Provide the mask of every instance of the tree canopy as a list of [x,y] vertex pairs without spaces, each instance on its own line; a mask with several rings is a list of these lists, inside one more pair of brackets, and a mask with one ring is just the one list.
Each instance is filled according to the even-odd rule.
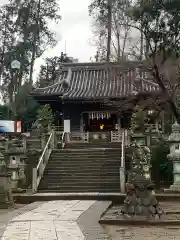
[[[140,54],[140,50],[138,53],[134,54],[134,48],[137,50],[140,43],[140,34],[136,37],[132,35],[132,29],[131,25],[132,21],[130,17],[126,13],[127,9],[132,5],[132,0],[121,1],[117,0],[112,0],[111,13],[112,11],[111,22],[112,27],[111,50],[111,61],[118,61],[126,59],[138,59]],[[89,6],[89,14],[93,17],[94,21],[93,28],[98,52],[97,56],[99,61],[106,59],[107,45],[108,33],[108,1],[104,0],[92,0]]]
[[40,74],[39,72],[38,86],[40,87],[44,87],[50,84],[52,84],[56,82],[59,75],[60,75],[62,68],[63,63],[69,63],[73,62],[73,58],[70,57],[66,54],[62,52],[61,51],[61,56],[57,56],[50,58],[46,58],[45,63],[44,65],[41,65]]
[[156,82],[159,86],[166,100],[169,104],[174,115],[178,122],[180,123],[180,113],[178,107],[177,94],[179,89],[180,79],[179,51],[180,49],[180,2],[176,0],[152,0],[146,1],[142,0],[138,0],[134,2],[134,6],[128,9],[128,14],[134,22],[134,27],[138,29],[142,32],[146,43],[146,50],[145,54],[146,58],[148,64]]
[[[55,34],[49,26],[49,22],[53,21],[57,23],[60,19],[58,0],[50,0],[23,0],[19,1],[15,0],[11,0],[9,3],[0,7],[0,24],[2,27],[0,30],[0,65],[1,89],[2,93],[6,98],[8,97],[12,102],[12,92],[17,88],[13,86],[18,84],[18,87],[25,82],[30,82],[32,85],[32,79],[35,60],[42,55],[43,52],[56,44],[56,38]],[[13,79],[13,74],[10,63],[15,59],[21,62],[21,68],[18,74],[18,83]]]

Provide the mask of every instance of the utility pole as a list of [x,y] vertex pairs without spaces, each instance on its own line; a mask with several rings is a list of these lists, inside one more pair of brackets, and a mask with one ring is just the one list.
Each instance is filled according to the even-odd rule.
[[111,43],[112,27],[112,0],[107,0],[108,17],[108,23],[107,28],[108,32],[107,47],[107,62],[111,61],[110,60],[111,48]]

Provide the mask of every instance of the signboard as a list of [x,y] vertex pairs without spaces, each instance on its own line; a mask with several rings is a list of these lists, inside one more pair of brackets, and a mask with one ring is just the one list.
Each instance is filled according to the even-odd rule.
[[70,133],[70,120],[64,120],[64,132],[69,133]]
[[12,133],[16,132],[21,133],[21,121],[17,121],[5,120],[0,120],[0,133]]

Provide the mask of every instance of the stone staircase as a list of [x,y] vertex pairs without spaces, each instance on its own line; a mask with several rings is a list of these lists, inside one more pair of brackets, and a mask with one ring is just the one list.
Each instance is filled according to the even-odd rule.
[[39,188],[39,192],[60,192],[64,193],[71,192],[73,193],[78,192],[103,192],[101,193],[109,192],[120,192],[120,183],[119,170],[121,155],[121,147],[120,143],[106,143],[108,142],[99,144],[95,143],[71,143],[67,145],[65,149],[53,150],[48,163],[45,170],[44,175],[40,183]]
[[27,139],[27,149],[30,150],[37,149],[35,150],[41,149],[41,137],[39,132],[37,131],[32,131],[30,135]]

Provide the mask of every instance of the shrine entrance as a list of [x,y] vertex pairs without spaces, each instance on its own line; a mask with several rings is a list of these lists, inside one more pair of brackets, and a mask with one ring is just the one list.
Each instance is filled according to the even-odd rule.
[[108,112],[88,112],[90,113],[86,114],[86,118],[84,118],[84,131],[93,132],[103,132],[112,131],[116,130],[117,120],[116,114],[112,114]]

